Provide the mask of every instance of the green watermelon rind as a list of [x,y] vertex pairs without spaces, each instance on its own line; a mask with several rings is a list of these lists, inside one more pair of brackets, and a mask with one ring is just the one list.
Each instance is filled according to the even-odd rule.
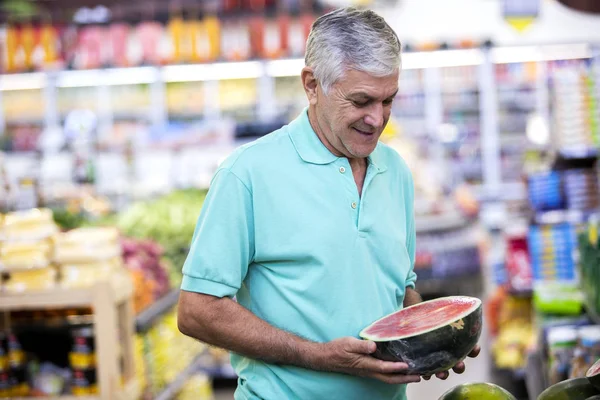
[[[467,357],[477,343],[481,334],[482,320],[482,302],[477,298],[473,307],[467,312],[461,314],[458,318],[443,323],[432,329],[425,330],[418,334],[408,337],[392,338],[384,340],[380,338],[375,339],[360,335],[365,339],[374,341],[378,347],[373,355],[377,358],[388,361],[398,361],[408,363],[408,368],[404,373],[408,374],[429,375],[448,370]],[[456,328],[452,324],[462,320],[462,328]],[[466,296],[453,296],[464,299]]]
[[600,359],[598,359],[588,370],[586,373],[586,377],[589,382],[599,390],[600,390]]
[[474,303],[471,309],[461,314],[455,319],[452,321],[440,324],[428,330],[424,330],[417,334],[408,336],[404,335],[383,338],[375,335],[370,335],[366,333],[370,328],[395,313],[389,314],[379,319],[368,326],[360,332],[359,336],[364,339],[377,342],[380,341],[386,341],[404,339],[431,332],[444,326],[458,321],[464,318],[482,306],[482,302],[479,298],[464,296],[449,296],[447,297],[439,298],[418,303],[402,309],[396,312],[400,312],[404,310],[411,309],[417,306],[428,303],[437,302],[441,300],[451,300],[453,299],[462,300],[466,298],[471,299]]
[[474,390],[479,395],[483,387],[487,394],[488,392],[490,397],[486,397],[486,400],[516,400],[515,396],[513,395],[505,389],[495,384],[483,382],[477,382],[475,383],[468,383],[460,384],[450,389],[444,393],[442,395],[438,400],[484,400],[482,399],[477,399],[470,397],[464,397],[469,394],[468,390]]
[[600,393],[586,378],[573,378],[558,383],[548,388],[541,393],[537,400],[562,400],[585,399]]

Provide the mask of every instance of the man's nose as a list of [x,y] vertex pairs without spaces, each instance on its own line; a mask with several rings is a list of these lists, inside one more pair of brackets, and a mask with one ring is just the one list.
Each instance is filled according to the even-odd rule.
[[383,124],[384,118],[384,108],[381,103],[377,102],[372,105],[369,109],[367,114],[364,119],[364,123],[375,128],[381,128]]

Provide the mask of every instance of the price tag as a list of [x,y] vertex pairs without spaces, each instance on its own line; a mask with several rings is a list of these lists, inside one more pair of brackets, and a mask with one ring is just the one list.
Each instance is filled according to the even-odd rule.
[[506,21],[515,29],[520,32],[522,32],[528,28],[535,20],[539,16],[540,0],[503,0],[503,14]]

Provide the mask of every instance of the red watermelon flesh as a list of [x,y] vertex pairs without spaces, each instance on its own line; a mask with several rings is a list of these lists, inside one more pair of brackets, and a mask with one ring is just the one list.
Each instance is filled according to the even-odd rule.
[[367,327],[360,333],[360,338],[375,341],[378,346],[374,356],[387,361],[401,361],[407,363],[410,368],[405,372],[412,374],[429,375],[450,369],[469,354],[476,345],[481,333],[482,323],[482,303],[480,299],[466,296],[450,296],[424,302],[405,308],[382,318]]
[[595,386],[599,391],[600,389],[600,359],[598,359],[588,370],[586,373],[586,377],[591,384]]
[[481,300],[475,298],[463,296],[451,296],[424,302],[402,309],[377,321],[361,332],[360,337],[374,341],[399,339],[409,337],[427,332],[437,328],[444,323],[451,323],[460,319],[472,312],[481,305]]

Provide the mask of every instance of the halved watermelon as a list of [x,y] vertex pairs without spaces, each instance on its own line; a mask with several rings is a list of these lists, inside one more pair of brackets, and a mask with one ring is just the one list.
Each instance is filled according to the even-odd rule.
[[401,361],[407,363],[409,367],[407,374],[429,375],[450,369],[469,354],[476,345],[481,333],[482,325],[482,303],[480,299],[467,296],[448,296],[420,303],[403,309],[377,320],[360,332],[360,337],[376,342],[377,350],[374,356],[387,361]]
[[591,384],[595,386],[599,391],[600,389],[600,359],[598,359],[588,370],[586,373],[586,377]]

